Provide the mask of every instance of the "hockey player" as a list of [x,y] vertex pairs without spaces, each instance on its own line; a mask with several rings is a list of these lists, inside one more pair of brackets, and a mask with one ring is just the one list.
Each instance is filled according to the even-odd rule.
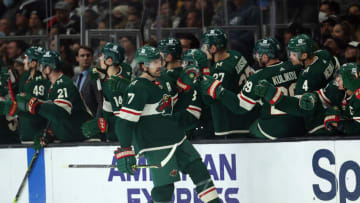
[[[227,43],[227,36],[224,31],[217,29],[211,29],[202,35],[202,48],[205,52],[210,60],[212,60],[214,63],[210,69],[210,75],[217,80],[222,83],[223,87],[234,93],[238,93],[246,82],[248,78],[253,71],[251,67],[248,64],[246,59],[239,52],[226,49]],[[218,100],[209,99],[209,96],[205,96],[203,100],[206,105],[210,106],[214,127],[216,137],[217,136],[235,136],[233,137],[248,135],[249,131],[249,127],[256,117],[256,114],[237,115],[232,112]]]
[[115,115],[118,114],[122,104],[124,92],[130,81],[132,75],[132,71],[131,67],[127,64],[123,62],[124,58],[125,51],[119,44],[113,43],[108,43],[103,46],[101,50],[101,54],[99,59],[100,63],[100,67],[94,68],[90,72],[92,78],[97,79],[99,78],[102,79],[103,95],[103,117],[97,118],[92,119],[82,125],[82,131],[85,136],[90,138],[98,136],[100,133],[104,133],[107,141],[117,141],[114,129],[115,123]]
[[[300,116],[304,117],[306,132],[307,130],[308,135],[319,136],[327,136],[339,133],[335,130],[331,131],[327,131],[324,125],[324,120],[326,116],[325,112],[326,112],[328,108],[336,108],[341,107],[343,99],[345,98],[345,92],[342,86],[338,81],[340,77],[337,77],[336,81],[334,80],[329,83],[326,87],[319,90],[313,92],[309,92],[305,93],[299,97],[289,96],[284,94],[276,95],[277,89],[270,83],[266,81],[260,81],[258,85],[254,89],[255,94],[263,98],[263,100],[274,108],[278,109],[289,114],[293,116]],[[277,101],[272,103],[274,97],[277,97]]]
[[51,82],[51,86],[48,92],[47,99],[46,101],[39,99],[28,94],[17,94],[16,99],[19,110],[28,112],[36,116],[40,116],[46,119],[49,123],[49,127],[56,139],[63,142],[76,141],[81,141],[85,139],[81,132],[80,127],[82,123],[89,119],[90,116],[86,109],[77,89],[72,80],[62,73],[62,62],[59,54],[54,51],[46,51],[40,60],[42,76]]
[[339,87],[343,85],[346,90],[348,96],[343,103],[342,108],[333,107],[326,110],[324,122],[325,128],[330,131],[334,131],[339,134],[352,135],[358,135],[360,132],[360,123],[359,125],[360,117],[360,93],[360,81],[359,76],[360,68],[358,64],[354,63],[348,63],[342,65],[340,69],[340,76],[342,76],[338,78]]
[[[211,203],[220,202],[216,189],[204,164],[201,160],[200,156],[191,143],[187,140],[182,127],[172,117],[174,103],[169,90],[166,85],[157,81],[161,74],[161,68],[162,60],[158,49],[149,46],[145,46],[136,50],[135,60],[140,64],[143,71],[140,77],[134,79],[129,86],[126,92],[126,96],[122,107],[116,121],[116,134],[121,145],[115,152],[119,171],[130,174],[134,174],[134,166],[136,163],[135,154],[144,155],[148,163],[152,165],[163,163],[160,168],[151,168],[150,171],[154,185],[151,192],[152,202],[171,202],[174,189],[174,182],[181,180],[178,171],[189,174],[195,185],[199,196],[202,201]],[[132,149],[131,144],[133,144],[135,151]]]
[[[39,72],[40,64],[40,60],[43,54],[45,53],[45,49],[41,47],[31,47],[25,50],[24,66],[24,72],[20,79],[19,86],[19,92],[37,98],[41,100],[46,100],[47,95],[50,85],[50,81],[44,79],[40,71]],[[43,135],[43,131],[46,127],[46,119],[40,116],[33,115],[29,112],[25,111],[26,112],[19,112],[19,116],[20,122],[19,128],[20,138],[22,142],[27,141],[31,141],[35,140],[35,144],[39,142],[40,137]]]
[[[279,87],[277,94],[294,95],[294,90],[301,68],[300,66],[294,66],[288,62],[283,62],[279,60],[279,53],[280,49],[279,44],[275,38],[265,38],[257,42],[255,46],[256,59],[263,68],[251,76],[246,83],[240,93],[236,94],[224,87],[222,82],[211,77],[207,77],[201,82],[202,88],[204,93],[208,94],[219,102],[220,102],[233,112],[239,114],[244,114],[254,109],[261,98],[254,93],[254,88],[260,80],[265,80],[274,85]],[[303,121],[301,117],[297,117],[291,116],[275,108],[268,103],[264,103],[261,108],[259,118],[251,126],[250,131],[253,136],[262,138],[275,139],[280,137],[295,136],[301,136],[305,134],[304,132]],[[276,128],[277,125],[281,125],[281,128]],[[276,102],[275,98],[272,102]]]
[[293,65],[300,65],[304,66],[304,69],[300,75],[297,83],[295,89],[295,95],[301,95],[306,92],[316,91],[326,86],[334,77],[335,71],[339,69],[340,65],[336,57],[331,56],[327,51],[323,50],[314,51],[314,43],[312,39],[308,36],[304,34],[300,34],[290,39],[288,46],[288,52],[289,58]]

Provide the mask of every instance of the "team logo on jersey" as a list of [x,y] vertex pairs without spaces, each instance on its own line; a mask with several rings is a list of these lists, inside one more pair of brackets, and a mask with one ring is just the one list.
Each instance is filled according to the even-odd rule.
[[172,99],[171,95],[164,94],[163,97],[159,103],[158,107],[155,109],[160,112],[164,115],[171,115],[172,113]]

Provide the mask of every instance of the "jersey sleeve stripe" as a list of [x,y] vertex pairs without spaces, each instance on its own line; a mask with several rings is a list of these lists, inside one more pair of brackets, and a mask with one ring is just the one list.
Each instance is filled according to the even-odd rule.
[[185,109],[191,114],[198,119],[200,119],[201,113],[201,111],[202,109],[198,107],[191,105]]
[[360,117],[352,117],[352,119],[359,123],[360,123]]
[[135,122],[139,121],[141,113],[141,112],[130,109],[128,109],[123,107],[120,109],[120,113],[117,115],[116,116],[125,120],[126,120],[130,121]]
[[330,100],[326,97],[323,91],[323,89],[321,89],[316,92],[319,94],[321,102],[323,103],[323,107],[325,103],[328,105],[324,107],[330,106],[332,105]]
[[241,94],[243,93],[241,91],[237,96],[239,100],[239,106],[249,111],[255,106],[256,102],[250,98],[245,96],[246,95]]
[[131,109],[123,107],[120,109],[120,113],[124,112],[127,113],[139,116],[141,115],[141,111],[138,111]]
[[211,85],[208,90],[207,92],[209,96],[210,95],[214,100],[216,96],[215,92],[216,90],[216,89],[221,83],[220,81],[216,80]]
[[270,104],[275,104],[281,97],[282,93],[280,89],[278,87],[274,97],[270,100]]
[[55,99],[54,102],[54,104],[62,108],[70,114],[71,114],[72,106],[71,102],[67,101],[68,100],[59,99]]
[[173,104],[177,104],[176,103],[178,99],[178,94],[177,94],[173,96],[172,99]]

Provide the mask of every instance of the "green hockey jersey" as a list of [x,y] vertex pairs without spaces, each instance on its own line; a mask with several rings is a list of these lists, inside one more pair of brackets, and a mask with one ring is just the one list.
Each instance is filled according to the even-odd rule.
[[[115,133],[115,115],[119,114],[119,111],[122,105],[123,99],[123,95],[120,91],[112,90],[110,86],[109,87],[108,79],[106,78],[102,81],[103,93],[103,116],[106,121],[108,125],[108,128],[106,134],[105,132],[106,139],[112,141],[116,141],[117,139]],[[132,77],[132,71],[131,67],[127,64],[125,63],[121,63],[120,67],[120,71],[114,76],[121,77],[122,77],[130,81]]]
[[146,149],[150,149],[158,147],[170,146],[180,142],[185,136],[183,128],[173,116],[173,111],[176,98],[172,97],[168,88],[157,81],[151,81],[145,78],[140,77],[134,79],[129,86],[126,93],[123,105],[120,110],[120,114],[117,115],[116,124],[116,134],[122,147],[129,147],[133,143],[134,147],[137,152]]
[[334,57],[330,55],[330,53],[324,50],[319,50],[314,53],[315,61],[310,65],[303,70],[300,75],[297,82],[295,89],[295,95],[301,95],[306,92],[310,92],[318,90],[324,87],[334,78],[334,74],[336,70],[340,67],[338,60]]
[[360,100],[358,99],[353,95],[343,100],[342,107],[342,112],[345,119],[345,120],[340,121],[343,123],[344,129],[344,133],[347,135],[359,135],[360,133]]
[[296,82],[300,73],[300,66],[294,66],[289,62],[281,62],[265,68],[258,71],[250,77],[239,94],[236,95],[230,91],[225,90],[220,99],[222,103],[234,113],[242,114],[250,111],[259,103],[262,105],[259,117],[250,130],[253,135],[260,137],[265,137],[271,139],[275,139],[279,137],[298,136],[304,135],[303,119],[300,117],[291,116],[266,102],[262,102],[260,97],[257,96],[254,92],[254,88],[258,83],[259,81],[264,79],[280,89],[284,95],[289,95],[293,96]]
[[90,115],[87,110],[77,88],[72,80],[68,77],[64,75],[61,75],[50,88],[48,94],[48,100],[40,106],[38,114],[43,117],[47,119],[50,123],[49,127],[57,139],[64,141],[80,141],[85,139],[82,134],[80,128],[82,123],[90,119]]
[[325,114],[326,109],[332,106],[341,106],[343,100],[345,96],[345,91],[338,89],[337,83],[333,79],[326,87],[321,89],[314,92],[318,98],[313,110],[309,111],[301,109],[299,105],[299,98],[295,97],[285,96],[274,106],[283,111],[295,116],[304,116],[305,126],[307,131],[309,135],[315,135],[313,136],[324,135],[329,135],[334,134],[326,130],[324,126],[324,122]]
[[[222,82],[222,86],[226,89],[235,94],[239,92],[253,71],[251,67],[248,64],[246,59],[238,51],[228,50],[229,56],[225,59],[221,61],[216,62],[210,69],[210,74],[216,79]],[[217,136],[247,134],[249,133],[249,128],[251,124],[256,118],[258,114],[252,112],[245,115],[237,115],[234,113],[221,103],[221,101],[215,100],[210,103],[207,101],[210,101],[208,96],[203,96],[204,103],[210,106],[211,113],[216,137]]]
[[[30,95],[37,98],[41,100],[46,100],[47,98],[48,90],[51,84],[49,80],[44,79],[39,71],[35,72],[32,78],[29,71],[25,71],[22,75],[19,82],[19,92],[25,93],[26,95]],[[19,132],[21,141],[32,141],[36,137],[40,137],[43,135],[43,131],[46,127],[46,123],[47,123],[46,119],[42,117],[37,115],[33,115],[28,112],[19,112]]]

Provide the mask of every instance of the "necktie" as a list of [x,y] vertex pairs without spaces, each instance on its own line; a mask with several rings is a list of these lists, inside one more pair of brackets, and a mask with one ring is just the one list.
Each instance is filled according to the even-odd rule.
[[83,73],[80,73],[77,81],[77,86],[80,91],[80,87],[83,76]]

